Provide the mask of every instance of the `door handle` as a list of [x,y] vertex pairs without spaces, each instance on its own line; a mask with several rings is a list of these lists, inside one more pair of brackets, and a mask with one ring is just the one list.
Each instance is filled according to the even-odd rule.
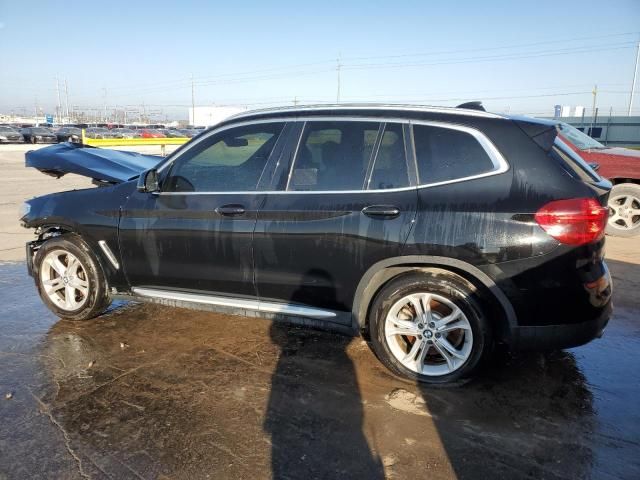
[[394,206],[384,205],[372,205],[366,207],[362,209],[362,213],[370,217],[375,218],[393,218],[397,217],[400,213],[400,209]]
[[239,216],[244,214],[245,210],[244,206],[236,204],[227,204],[229,205],[224,205],[216,208],[215,211],[217,213],[224,216]]

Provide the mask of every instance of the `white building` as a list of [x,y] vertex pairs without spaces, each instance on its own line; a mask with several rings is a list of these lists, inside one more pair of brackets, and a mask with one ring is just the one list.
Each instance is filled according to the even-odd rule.
[[194,108],[189,108],[189,123],[194,126],[204,126],[209,127],[217,124],[229,117],[235,114],[247,110],[243,107],[223,106],[198,106]]

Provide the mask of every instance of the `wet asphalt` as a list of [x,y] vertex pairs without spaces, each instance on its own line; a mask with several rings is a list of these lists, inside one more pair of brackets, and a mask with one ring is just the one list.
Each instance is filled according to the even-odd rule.
[[614,318],[602,339],[569,351],[495,356],[476,379],[456,388],[424,388],[395,379],[378,362],[362,339],[262,320],[152,305],[118,303],[105,315],[91,322],[77,323],[57,320],[41,303],[23,263],[0,263],[0,479],[56,478],[211,479],[420,478],[546,478],[640,479],[640,269],[638,265],[609,261],[616,285]]

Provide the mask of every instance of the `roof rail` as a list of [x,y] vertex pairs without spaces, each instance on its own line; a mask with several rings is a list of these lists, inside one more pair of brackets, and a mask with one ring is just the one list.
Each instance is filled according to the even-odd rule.
[[438,107],[422,105],[398,104],[358,103],[343,103],[339,104],[321,104],[290,106],[276,107],[250,110],[230,116],[227,120],[242,118],[263,114],[274,113],[293,113],[298,112],[303,113],[324,110],[342,110],[347,111],[356,110],[368,110],[375,109],[389,111],[397,110],[400,111],[408,111],[441,113],[483,117],[488,118],[507,118],[503,116],[477,109],[467,107],[463,108],[459,107]]

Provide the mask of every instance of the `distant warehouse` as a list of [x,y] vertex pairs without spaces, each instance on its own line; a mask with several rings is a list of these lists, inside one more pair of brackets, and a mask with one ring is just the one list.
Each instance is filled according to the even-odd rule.
[[189,123],[194,126],[202,126],[209,127],[219,123],[231,116],[246,110],[247,108],[230,106],[198,106],[194,108],[189,108]]
[[640,116],[598,116],[593,123],[591,117],[577,117],[562,117],[557,119],[575,127],[587,134],[599,142],[608,146],[631,147],[640,147]]

